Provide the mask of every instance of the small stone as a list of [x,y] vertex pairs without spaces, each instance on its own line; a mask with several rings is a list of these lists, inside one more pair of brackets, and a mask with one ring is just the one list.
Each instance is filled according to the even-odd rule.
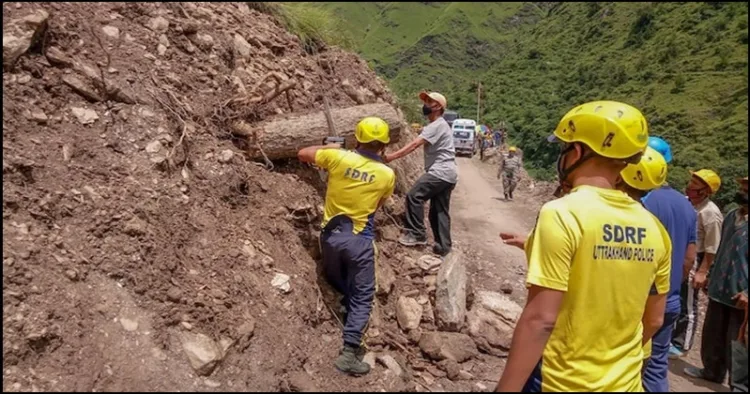
[[271,285],[275,288],[279,289],[284,293],[289,293],[291,290],[289,280],[290,282],[290,276],[285,274],[277,273],[273,279]]
[[35,108],[35,109],[31,111],[31,113],[30,118],[40,124],[45,124],[49,121],[47,116],[41,109]]
[[377,295],[384,296],[388,295],[391,291],[396,281],[395,273],[389,264],[384,263],[376,264]]
[[446,359],[439,364],[439,366],[442,370],[446,372],[447,378],[453,381],[459,380],[461,370],[460,367],[456,361],[451,359]]
[[221,383],[209,379],[205,379],[203,382],[203,383],[206,387],[213,388],[219,388],[221,385]]
[[166,35],[164,34],[163,34],[159,36],[159,44],[160,44],[168,48],[170,45],[170,43]]
[[290,391],[295,392],[315,392],[319,391],[311,378],[307,373],[303,372],[290,372],[288,380]]
[[399,364],[392,356],[388,355],[381,355],[377,357],[377,361],[381,363],[391,371],[397,376],[401,376],[403,374],[403,370]]
[[117,39],[119,38],[120,32],[118,28],[114,26],[109,25],[107,26],[102,27],[102,31],[103,31],[105,35],[109,36],[110,38]]
[[167,360],[167,356],[161,349],[157,348],[152,348],[151,351],[152,356],[158,360],[163,361]]
[[191,365],[198,375],[205,376],[209,375],[215,368],[221,360],[222,356],[221,350],[213,340],[204,334],[196,334],[185,332],[181,332],[180,339],[184,351]]
[[147,223],[138,217],[134,217],[124,225],[124,230],[125,234],[132,236],[140,236],[146,234]]
[[397,302],[397,313],[396,313],[399,326],[406,331],[414,330],[418,327],[421,320],[423,308],[414,298],[400,297]]
[[157,153],[161,150],[163,146],[161,142],[159,140],[155,140],[146,145],[146,148],[145,148],[147,152],[153,154]]
[[487,386],[481,383],[477,382],[475,385],[479,391],[485,391],[487,390]]
[[235,153],[231,150],[227,149],[228,150],[224,150],[219,154],[218,161],[221,163],[227,163],[231,161]]
[[376,354],[372,352],[368,352],[364,357],[362,361],[369,365],[370,365],[371,369],[375,368],[376,360]]
[[440,258],[430,255],[423,255],[418,259],[417,264],[422,270],[426,271],[430,271],[435,270],[441,266],[442,262]]
[[159,16],[154,18],[153,18],[148,22],[147,27],[153,31],[159,33],[163,33],[167,31],[169,27],[169,21],[163,17]]
[[27,74],[24,74],[17,78],[17,82],[22,85],[25,84],[29,83],[31,80],[31,76]]
[[163,56],[166,52],[167,51],[167,47],[162,44],[158,44],[157,48],[157,52],[159,56]]
[[93,123],[100,118],[96,112],[96,111],[89,109],[77,107],[73,107],[71,110],[73,114],[77,119],[80,123],[84,125]]
[[192,330],[193,326],[188,322],[181,322],[181,326],[187,330]]
[[234,47],[237,54],[242,58],[246,59],[250,57],[252,49],[251,45],[245,40],[245,38],[238,34],[234,34]]
[[78,274],[75,270],[69,269],[65,271],[65,275],[71,280],[73,281],[77,281],[78,279]]
[[120,317],[119,320],[120,323],[123,328],[124,329],[129,332],[132,332],[137,330],[139,325],[137,321],[126,318]]
[[449,359],[459,362],[463,362],[478,355],[478,350],[473,340],[468,336],[464,334],[448,332],[430,332],[422,335],[419,344],[420,349],[428,356],[432,359],[438,361]]
[[175,287],[172,287],[168,290],[167,295],[167,299],[172,302],[176,303],[181,301],[182,296],[182,292],[179,288]]

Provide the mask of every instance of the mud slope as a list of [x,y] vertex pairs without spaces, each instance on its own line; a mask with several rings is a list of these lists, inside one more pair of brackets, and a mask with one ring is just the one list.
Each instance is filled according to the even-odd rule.
[[[406,358],[420,359],[419,351],[395,326],[395,281],[400,292],[428,287],[419,275],[407,276],[404,253],[393,246],[401,203],[397,198],[378,219],[381,230],[381,298],[368,343],[373,351],[392,352],[407,372],[401,378],[379,366],[374,373],[362,379],[343,378],[330,367],[340,345],[340,330],[326,303],[331,297],[317,286],[316,262],[322,187],[316,173],[293,160],[268,163],[251,159],[257,147],[229,133],[231,123],[241,119],[251,125],[275,117],[322,110],[325,91],[335,108],[378,102],[394,103],[388,89],[358,56],[331,48],[311,57],[273,18],[236,3],[3,3],[3,391],[224,390],[349,390],[414,389]],[[398,162],[399,192],[418,174],[420,156]],[[237,97],[264,96],[285,84],[295,87],[267,100],[237,104]]]

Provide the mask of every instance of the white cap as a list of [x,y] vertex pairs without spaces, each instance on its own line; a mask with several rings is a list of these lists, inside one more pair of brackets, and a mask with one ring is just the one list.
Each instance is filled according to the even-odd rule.
[[429,101],[435,101],[439,103],[443,109],[447,108],[447,101],[445,97],[441,94],[437,92],[420,92],[419,97],[425,104]]

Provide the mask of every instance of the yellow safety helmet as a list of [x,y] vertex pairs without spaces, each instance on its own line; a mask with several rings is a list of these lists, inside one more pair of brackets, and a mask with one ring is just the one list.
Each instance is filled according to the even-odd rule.
[[657,188],[663,185],[666,180],[667,174],[667,163],[663,156],[657,151],[651,147],[647,147],[638,164],[629,164],[626,168],[622,170],[620,175],[625,183],[638,190],[647,191]]
[[707,169],[702,169],[695,172],[691,171],[691,175],[696,177],[700,179],[709,186],[712,194],[715,194],[719,189],[721,185],[721,180],[719,176],[714,171]]
[[366,117],[357,124],[355,131],[355,137],[358,142],[363,143],[367,143],[377,141],[387,144],[390,142],[389,131],[389,126],[383,119],[376,117]]
[[579,142],[586,145],[600,156],[616,159],[635,159],[637,155],[644,151],[648,143],[648,127],[646,119],[639,110],[627,104],[613,101],[593,101],[578,106],[569,111],[561,120],[549,140],[553,141],[557,140],[567,143]]
[[512,146],[509,148],[509,152],[516,152],[517,150],[518,149],[514,146]]

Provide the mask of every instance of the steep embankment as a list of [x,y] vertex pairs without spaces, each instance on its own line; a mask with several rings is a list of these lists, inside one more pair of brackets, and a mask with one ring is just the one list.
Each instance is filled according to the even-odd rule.
[[[334,108],[377,102],[393,103],[389,90],[356,55],[328,49],[315,56],[307,55],[297,39],[272,18],[237,3],[3,3],[3,391],[222,390],[274,390],[307,385],[333,390],[382,388],[382,370],[365,380],[344,380],[330,367],[339,347],[338,330],[316,284],[317,228],[320,219],[321,185],[316,173],[292,160],[277,160],[272,171],[253,159],[252,143],[229,132],[228,117],[251,124],[323,109],[322,92],[326,91]],[[286,94],[232,108],[229,99],[254,97],[293,84]],[[397,165],[401,184],[408,184],[418,163],[418,156]],[[384,250],[385,267],[395,266],[390,278],[402,272],[400,255]],[[393,329],[396,321],[386,315],[378,324],[382,333]],[[376,349],[389,350],[383,340]]]
[[[641,108],[649,119],[652,134],[666,137],[672,144],[676,153],[668,180],[682,188],[689,177],[688,171],[706,167],[715,169],[726,181],[717,198],[721,204],[729,204],[736,189],[733,177],[747,174],[748,82],[748,3],[621,3],[617,2],[561,3],[515,3],[370,3],[367,9],[353,3],[327,3],[326,7],[333,9],[345,20],[357,22],[351,29],[361,52],[381,74],[392,80],[395,93],[414,108],[418,108],[412,97],[419,89],[436,89],[446,93],[453,108],[473,117],[476,112],[477,80],[482,80],[482,121],[494,125],[501,121],[510,123],[510,139],[525,149],[527,166],[535,176],[548,179],[554,176],[555,147],[550,147],[542,137],[551,131],[564,112],[578,103],[596,99],[622,100]],[[418,113],[406,112],[417,119]]]

